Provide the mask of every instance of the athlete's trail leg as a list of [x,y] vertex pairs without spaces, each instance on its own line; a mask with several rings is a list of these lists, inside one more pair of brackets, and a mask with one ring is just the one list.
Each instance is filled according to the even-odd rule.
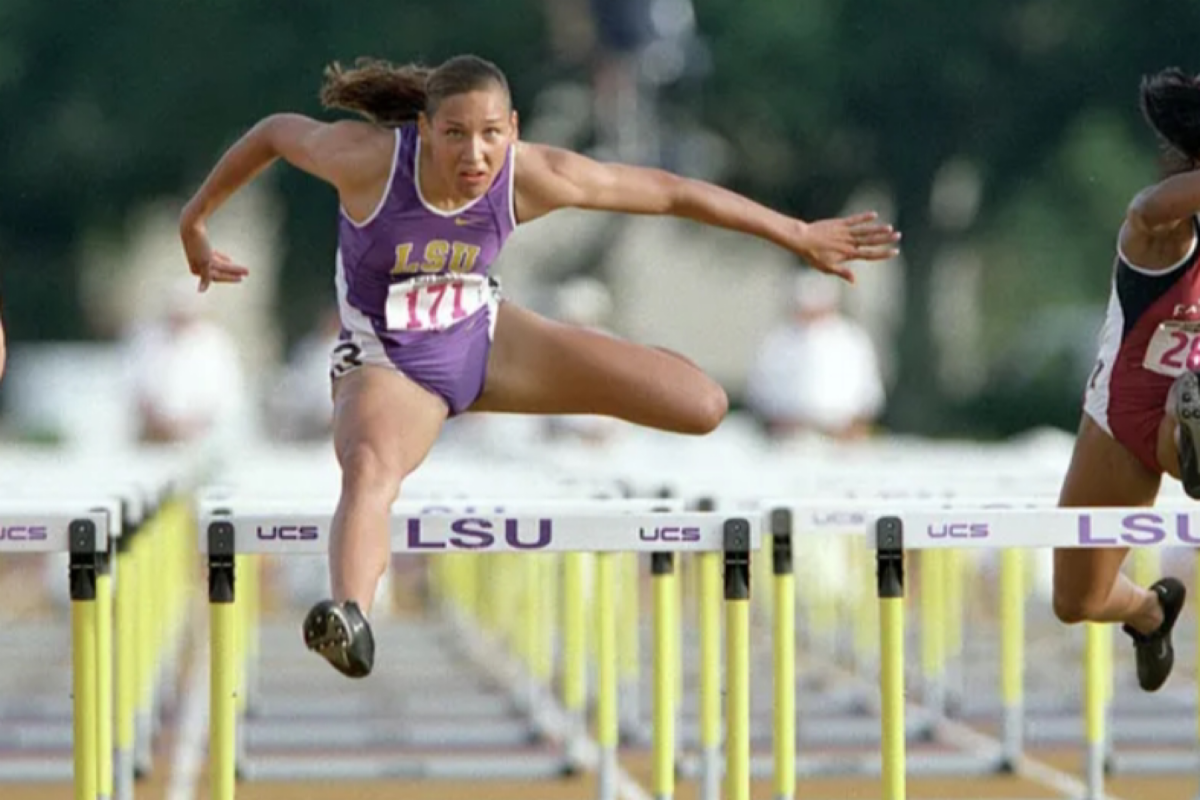
[[547,414],[592,414],[607,415],[652,428],[688,434],[705,434],[716,428],[727,411],[728,401],[723,389],[686,358],[666,350],[640,345],[595,331],[555,322],[506,302],[501,304],[484,392],[471,410]]
[[[1128,548],[1063,548],[1054,552],[1054,611],[1061,621],[1071,623],[1086,621],[1127,623],[1143,633],[1155,630],[1163,622],[1162,610],[1154,593],[1136,585],[1120,571]],[[1082,420],[1069,469],[1060,494],[1059,505],[1063,507],[1152,506],[1160,487],[1161,477],[1149,470],[1127,449],[1111,437],[1085,413]]]

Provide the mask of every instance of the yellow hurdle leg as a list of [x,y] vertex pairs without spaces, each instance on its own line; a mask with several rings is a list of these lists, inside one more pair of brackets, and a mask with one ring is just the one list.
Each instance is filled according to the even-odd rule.
[[883,767],[883,800],[903,800],[905,796],[905,762],[904,679],[904,633],[903,598],[880,598],[881,661],[882,717],[883,745],[882,749]]
[[1001,688],[1005,712],[1003,746],[1006,762],[1010,768],[1015,768],[1023,750],[1023,714],[1024,706],[1023,683],[1024,678],[1025,600],[1023,557],[1024,551],[1010,548],[1002,551],[1001,572],[1000,617],[1002,653]]
[[135,585],[138,596],[134,633],[136,645],[136,676],[137,690],[135,710],[135,769],[139,779],[149,775],[153,766],[153,711],[154,693],[153,654],[154,609],[155,602],[154,583],[153,538],[159,535],[159,525],[155,517],[151,517],[140,527],[133,544],[134,562],[136,574]]
[[98,800],[111,800],[114,789],[113,762],[114,745],[113,714],[113,587],[110,551],[98,555],[98,570],[96,580],[96,619],[97,740],[98,764]]
[[585,713],[587,683],[586,656],[586,621],[584,597],[584,562],[587,557],[584,553],[573,552],[565,554],[563,584],[562,637],[562,699],[564,708],[576,729],[571,733],[579,733]]
[[137,592],[135,573],[127,537],[118,541],[115,602],[116,678],[115,713],[116,736],[115,741],[115,790],[117,800],[133,800],[135,727],[134,722],[136,698],[136,644],[135,640]]
[[[683,662],[683,627],[680,623],[682,618],[683,602],[683,596],[686,589],[681,579],[676,578],[670,582],[674,588],[670,596],[673,607],[673,618],[677,624],[669,630],[669,634],[674,637],[673,653],[676,663],[673,670],[673,674],[675,678],[674,689],[674,706],[678,707],[682,700],[684,694],[685,666]],[[679,553],[674,557],[679,566],[689,565],[694,581],[695,571],[695,562]]]
[[640,706],[640,663],[639,562],[637,553],[623,553],[618,555],[619,591],[617,602],[619,619],[618,626],[618,667],[621,703],[621,712],[623,723],[628,725],[630,733],[636,738],[640,738],[641,711]]
[[700,575],[699,613],[700,627],[700,742],[702,763],[701,800],[714,800],[720,795],[721,699],[721,637],[722,567],[720,553],[705,553],[698,554]]
[[538,561],[539,567],[534,592],[535,602],[537,606],[535,617],[536,627],[531,671],[538,683],[544,686],[549,685],[553,678],[555,638],[556,583],[555,578],[558,557],[554,554],[536,554],[527,557]]
[[725,556],[724,590],[726,617],[726,669],[727,673],[725,799],[730,800],[750,800],[750,743],[749,728],[750,706],[749,675],[750,627],[750,579],[749,527],[744,520],[728,520],[724,528]]
[[234,591],[235,562],[232,526],[218,523],[211,525],[209,535],[210,669],[209,787],[211,800],[234,800],[236,777],[236,724],[238,709],[237,691],[240,679],[239,650],[240,629]]
[[89,520],[72,522],[70,529],[70,567],[69,574],[72,617],[73,748],[74,754],[73,780],[75,800],[97,800],[99,768],[98,735],[97,614],[97,533],[95,524]]
[[1086,749],[1086,771],[1087,797],[1092,798],[1104,797],[1105,719],[1109,691],[1105,684],[1108,677],[1104,650],[1108,640],[1105,634],[1109,624],[1087,622],[1085,626],[1084,704]]
[[72,600],[74,752],[74,783],[76,800],[93,800],[97,797],[98,769],[96,695],[96,607],[95,600]]
[[[903,540],[900,522],[894,518],[882,518],[877,524],[876,535],[877,583],[880,611],[880,655],[882,762],[882,800],[904,800],[906,793],[906,755],[904,697],[904,561]],[[929,578],[922,574],[923,581]]]
[[652,755],[653,763],[652,789],[656,800],[666,800],[674,796],[676,701],[677,673],[679,662],[677,650],[679,622],[676,601],[678,593],[674,554],[669,553],[652,553],[651,558],[651,570],[653,586],[654,644],[653,727]]
[[789,519],[788,530],[774,533],[772,537],[774,588],[774,754],[774,796],[776,800],[789,800],[794,796],[796,780],[796,657],[795,634],[795,586],[792,555],[792,538]]

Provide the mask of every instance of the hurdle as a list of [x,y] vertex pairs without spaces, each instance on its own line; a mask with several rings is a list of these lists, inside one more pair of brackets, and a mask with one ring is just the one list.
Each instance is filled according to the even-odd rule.
[[[748,646],[750,582],[750,552],[758,547],[761,532],[757,519],[698,512],[645,513],[554,508],[539,511],[532,502],[529,507],[500,514],[394,513],[391,520],[392,552],[427,554],[453,560],[456,552],[520,555],[523,560],[549,553],[592,553],[596,559],[596,605],[601,611],[613,608],[612,581],[617,571],[618,552],[650,553],[654,575],[670,576],[670,554],[684,552],[723,554],[727,625],[725,775],[727,797],[745,800],[749,793]],[[208,559],[211,638],[210,783],[213,800],[232,799],[237,774],[238,636],[234,608],[237,555],[321,554],[327,551],[331,508],[320,514],[281,511],[276,503],[257,509],[253,502],[223,498],[222,507],[201,511],[200,552]],[[618,796],[618,710],[617,627],[615,615],[601,612],[597,643],[598,673],[596,734],[598,751],[599,796],[605,800]],[[674,791],[674,693],[656,694],[655,720],[664,728],[656,738],[655,793],[668,798]],[[410,767],[363,759],[354,765],[354,774],[393,777],[413,774]],[[656,674],[678,660],[670,650],[671,636],[660,637],[667,643],[657,654]],[[674,622],[665,597],[655,616],[659,626]],[[305,531],[305,537],[280,541],[278,531]],[[578,664],[577,647],[568,646],[570,662]],[[295,759],[288,774],[295,777]],[[417,773],[430,777],[428,768]]]
[[[785,599],[802,580],[781,566],[806,562],[798,547],[809,537],[825,533],[858,544],[868,516],[908,508],[1007,506],[1029,511],[1051,505],[1060,479],[1049,458],[1035,466],[1021,458],[994,472],[990,457],[987,473],[971,470],[966,463],[931,471],[906,469],[903,461],[888,465],[893,474],[875,470],[794,481],[815,495],[802,500],[775,501],[763,491],[777,491],[795,478],[773,462],[769,469],[760,464],[757,473],[775,479],[758,486],[747,495],[744,486],[728,491],[728,504],[740,510],[761,507],[771,533],[774,579],[760,582],[756,597],[774,599],[773,619],[776,674],[773,756],[752,759],[754,776],[775,775],[777,797],[792,796],[795,776],[883,774],[881,757],[859,758],[838,753],[826,758],[786,744],[796,737],[787,678],[793,675],[795,651],[789,642],[799,629],[787,616],[805,607],[799,596],[795,605]],[[1015,551],[1000,563],[1000,613],[1011,620],[1003,624],[1001,671],[998,677],[1002,731],[996,739],[947,718],[945,687],[928,678],[946,679],[935,670],[943,669],[954,628],[961,628],[961,619],[950,614],[922,627],[922,702],[904,717],[906,736],[921,739],[943,730],[974,752],[917,758],[906,764],[908,775],[960,775],[1014,772],[1030,762],[1023,753],[1025,714],[1021,676],[1025,579],[1028,561]],[[817,698],[817,704],[802,706],[800,721],[835,743],[881,741],[878,720],[867,717],[873,708],[860,697],[856,702],[863,717],[848,726],[823,714],[844,705],[849,698]],[[1136,550],[1130,564],[1144,578],[1152,550]],[[854,616],[856,646],[865,631],[877,637],[870,617]],[[1061,739],[1080,738],[1084,726],[1063,719]],[[938,588],[943,573],[948,582],[954,573],[945,565],[941,574],[931,569],[921,576]],[[1093,658],[1092,662],[1111,672],[1111,652]],[[922,615],[928,615],[928,601],[939,593],[922,591]],[[1164,487],[1162,501],[1169,504],[1174,498],[1170,487]],[[1109,753],[1109,764],[1121,764],[1121,754]],[[935,566],[940,553],[921,553]],[[1057,705],[1067,709],[1066,698],[1056,696]],[[934,605],[946,606],[948,597],[942,595]],[[869,694],[869,682],[856,681]],[[845,492],[847,497],[830,496],[833,491]],[[693,765],[685,763],[684,772],[691,774]],[[949,624],[951,629],[943,634],[939,627]],[[796,757],[789,765],[788,752]]]
[[[861,477],[857,497],[797,501],[736,497],[727,501],[736,508],[758,508],[765,514],[764,527],[771,535],[771,579],[759,581],[758,598],[768,597],[764,614],[770,617],[774,688],[770,701],[772,726],[769,755],[756,752],[752,759],[752,775],[774,778],[775,798],[792,798],[797,776],[878,775],[882,767],[878,755],[855,756],[844,752],[844,746],[881,741],[870,683],[864,678],[858,681],[855,695],[827,695],[805,704],[797,718],[797,681],[807,679],[806,672],[796,670],[797,608],[803,607],[795,587],[805,579],[794,574],[794,567],[806,561],[801,545],[824,547],[831,544],[858,545],[871,503],[895,506],[902,502],[886,499],[899,492],[889,491],[869,500],[861,494]],[[954,751],[968,747],[973,752],[941,753],[916,760],[909,770],[928,775],[1005,773],[1021,753],[1021,719],[1020,708],[1004,717],[1003,747],[981,746],[978,740],[952,744]],[[930,697],[931,681],[926,680],[921,710],[905,723],[908,737],[935,740],[945,718],[941,690]],[[852,619],[856,644],[867,634],[878,636],[871,620],[856,612]],[[1019,686],[1020,654],[1014,650],[1017,659],[1008,658],[1005,663],[1018,680],[1007,684]],[[680,773],[690,777],[699,773],[694,758],[683,761]],[[807,752],[810,744],[833,744],[837,753]],[[920,492],[924,496],[956,494],[947,482],[934,492]],[[945,646],[933,651],[933,666],[944,663]],[[804,747],[798,746],[798,727],[807,724]],[[905,501],[919,507],[929,507],[929,500],[915,499]],[[1019,640],[1020,628],[1008,628],[1019,635],[1007,639],[1010,647]],[[842,577],[852,584],[856,579],[854,570]],[[922,609],[927,619],[932,612],[927,603]],[[1002,481],[1015,487],[1020,481]],[[937,630],[938,625],[929,624],[927,630]],[[694,741],[694,731],[684,737]]]
[[[527,676],[527,684],[513,697],[515,707],[530,717],[528,722],[503,719],[488,721],[476,719],[465,725],[459,718],[438,722],[398,724],[394,721],[330,720],[319,725],[319,730],[295,725],[296,719],[284,713],[278,718],[255,697],[258,647],[251,643],[259,626],[252,601],[241,618],[249,651],[243,659],[248,675],[241,706],[263,713],[252,713],[238,745],[278,748],[328,747],[337,745],[448,748],[516,745],[550,737],[549,732],[537,724],[542,699],[537,687],[549,681],[551,668],[544,665]],[[393,513],[403,515],[455,514],[464,517],[485,510],[492,514],[599,510],[604,513],[669,513],[680,509],[680,504],[661,500],[627,500],[593,501],[561,498],[535,501],[477,498],[467,503],[450,500],[415,500],[410,497],[393,505]],[[469,610],[478,618],[487,611],[486,588],[465,584],[479,580],[475,569],[434,571],[442,578],[441,601],[451,610]],[[550,619],[545,610],[556,606],[552,597],[524,612],[532,624],[519,632],[530,657],[543,658],[549,650],[539,644],[550,638]],[[581,592],[564,591],[563,636],[568,653],[584,654],[577,642],[583,627],[565,621],[583,616]],[[398,649],[404,653],[405,676],[424,670],[439,676],[451,667],[443,657],[427,663],[413,653],[421,637],[411,635]],[[520,768],[527,775],[534,771],[555,776],[574,767],[553,756],[548,759],[521,759]],[[257,501],[257,508],[298,513],[307,505],[311,513],[321,514],[334,500],[314,504],[310,501]],[[568,558],[563,566],[565,584],[573,589],[583,580],[580,560]],[[451,708],[477,707],[486,701],[476,697],[470,704],[439,697],[428,704],[446,715]],[[234,495],[205,495],[201,508],[245,504]],[[567,687],[562,694],[569,714],[581,713],[584,700],[577,698],[578,687]],[[468,769],[471,776],[480,777],[484,770],[477,763]],[[242,773],[263,773],[243,760]],[[489,584],[496,587],[502,575],[493,573]],[[635,586],[622,587],[621,596],[637,591]],[[551,582],[540,574],[533,579],[550,586]],[[492,711],[503,715],[505,708],[492,704]],[[455,555],[449,555],[438,564],[453,562]],[[459,633],[466,635],[461,619]],[[242,597],[254,593],[251,587]],[[395,630],[387,638],[395,638]]]
[[[1195,533],[1200,515],[1186,510],[1095,508],[994,509],[961,507],[948,510],[917,510],[878,516],[868,522],[868,538],[876,552],[881,628],[881,656],[883,791],[884,800],[899,800],[905,797],[906,760],[904,726],[904,555],[909,550],[960,548],[1064,548],[1114,546],[1137,548],[1187,547],[1200,543],[1200,533]],[[1105,642],[1103,626],[1087,625],[1088,648],[1092,655],[1085,663],[1086,792],[1088,800],[1103,799],[1106,761],[1106,705],[1111,689],[1111,673],[1098,655]],[[1192,758],[1194,768],[1200,761]]]
[[[246,650],[244,683],[238,698],[250,724],[243,726],[238,748],[250,746],[289,748],[348,745],[362,746],[451,747],[519,744],[542,738],[521,692],[510,698],[496,697],[494,688],[456,686],[455,697],[422,704],[444,717],[454,707],[456,718],[397,725],[393,716],[367,725],[340,715],[319,725],[320,741],[311,732],[313,725],[297,726],[297,716],[287,708],[286,698],[264,699],[259,690],[258,638],[265,635],[279,641],[278,630],[261,631],[255,608],[257,589],[247,585],[238,596],[250,602],[238,605]],[[503,475],[496,475],[493,462],[451,461],[447,475],[445,457],[439,454],[405,485],[405,500],[394,506],[395,513],[470,513],[478,510],[496,514],[514,510],[536,497],[540,507],[564,508],[571,503],[593,503],[597,497],[612,497],[621,490],[616,485],[576,475],[544,474],[527,466],[507,465]],[[250,454],[235,471],[222,475],[223,484],[202,488],[196,504],[202,509],[242,503],[251,495],[258,507],[293,513],[308,509],[319,515],[336,504],[337,470],[325,447],[316,453],[306,448],[271,448]],[[467,663],[460,658],[450,664],[445,646],[436,642],[438,626],[427,626],[421,631],[406,623],[407,646],[420,648],[427,658],[408,650],[406,680],[424,668],[436,680],[448,680],[447,670]],[[301,651],[295,654],[304,664],[281,671],[277,662],[271,672],[276,687],[286,674],[301,679],[311,659]],[[521,769],[530,770],[535,762],[548,774],[566,768],[558,759],[523,759]],[[476,482],[475,475],[493,491],[505,493],[503,497],[471,497],[462,489]],[[238,569],[243,584],[256,575],[259,559],[250,559]],[[624,510],[651,511],[650,501],[619,501]],[[498,719],[461,719],[459,710],[485,713]],[[422,715],[420,698],[413,698],[407,711]],[[310,700],[304,702],[306,720],[317,714]],[[291,625],[283,642],[295,644]],[[260,771],[243,764],[243,772]],[[506,718],[519,714],[522,720]]]
[[[101,498],[97,501],[62,501],[53,505],[23,504],[7,501],[0,503],[0,552],[12,554],[66,553],[70,556],[69,571],[71,606],[73,757],[71,772],[76,800],[95,800],[100,797],[101,773],[104,758],[101,743],[111,707],[105,707],[98,666],[107,659],[111,664],[110,639],[102,635],[104,613],[111,608],[100,608],[112,598],[104,589],[110,539],[119,519]],[[16,780],[59,779],[59,774],[46,775],[44,759],[33,759],[31,763],[6,765],[6,771]]]
[[[1000,671],[996,679],[1002,700],[1000,748],[975,735],[964,739],[987,745],[977,757],[958,759],[939,754],[936,758],[909,760],[906,766],[908,774],[1010,773],[1022,760],[1026,725],[1024,687],[1024,571],[1021,550],[1005,551],[1000,566]],[[1031,513],[1050,507],[1053,499],[1029,497],[1017,500],[959,498],[937,502],[915,500],[837,505],[834,501],[798,503],[775,507],[770,518],[775,550],[807,527],[813,532],[860,535],[872,508],[940,510],[950,513],[955,508],[970,510],[1003,508]],[[934,737],[947,719],[941,691],[929,695],[930,655],[936,668],[944,664],[947,641],[939,615],[930,616],[929,596],[923,591],[920,611],[922,618],[922,705],[904,718],[907,739]],[[1107,763],[1133,770],[1180,771],[1196,763],[1190,754],[1123,754],[1112,751],[1112,737],[1102,743],[1109,749]],[[836,769],[837,773],[877,771],[880,767],[872,757],[856,762],[837,756],[825,764],[811,756],[799,767],[803,775]],[[1039,721],[1034,728],[1039,742],[1078,740],[1084,731],[1076,720],[1055,720],[1053,736],[1046,736],[1046,723]],[[1101,650],[1098,639],[1088,638],[1089,666],[1112,674],[1111,649]],[[938,590],[946,583],[944,573],[927,569],[944,550],[922,551],[923,580]],[[1130,738],[1161,744],[1172,737],[1135,730]],[[837,733],[839,739],[865,741],[871,738],[859,723],[849,734]],[[776,648],[790,648],[786,637],[776,636]],[[766,771],[767,764],[755,759],[756,775]],[[931,592],[937,603],[945,603],[944,592]],[[822,720],[822,727],[838,730],[834,721]],[[949,727],[951,736],[960,736],[961,726]],[[962,623],[958,621],[950,625],[951,632]],[[856,613],[853,622],[864,627]],[[1065,707],[1060,696],[1057,705]],[[1134,559],[1140,566],[1145,559]]]
[[[73,781],[77,797],[131,799],[139,770],[137,749],[148,755],[154,709],[146,706],[166,653],[166,631],[180,632],[183,622],[172,613],[180,607],[168,581],[176,564],[161,541],[156,545],[160,560],[156,582],[138,581],[136,552],[149,546],[151,530],[163,524],[163,504],[170,505],[172,491],[184,491],[188,474],[177,455],[167,459],[126,454],[119,468],[106,461],[65,460],[51,452],[17,449],[7,454],[0,478],[5,494],[24,498],[0,504],[0,552],[67,559],[63,564],[72,616],[70,722],[59,724],[65,709],[56,696],[11,698],[0,703],[0,744],[18,753],[31,748],[36,756],[0,759],[0,782]],[[57,748],[74,749],[68,764],[47,756]],[[155,618],[161,622],[161,632],[149,623]],[[180,555],[193,551],[175,546]],[[77,522],[62,527],[68,516]],[[177,520],[189,515],[176,511]]]
[[[1022,446],[921,446],[912,450],[900,442],[882,448],[861,448],[829,469],[820,460],[788,462],[796,453],[757,453],[746,469],[755,479],[740,486],[726,479],[743,461],[723,463],[717,470],[708,458],[694,470],[675,470],[669,483],[661,480],[664,464],[648,457],[631,466],[625,479],[641,493],[667,488],[690,497],[715,492],[724,507],[770,519],[772,507],[828,509],[829,523],[820,527],[797,513],[792,521],[793,576],[787,580],[799,591],[807,588],[799,569],[807,563],[802,550],[819,531],[859,544],[867,518],[894,511],[983,506],[1018,506],[1027,513],[1052,507],[1070,447],[1040,451]],[[963,775],[1036,771],[1059,783],[1073,779],[1058,770],[1043,770],[1025,752],[1027,743],[1086,741],[1086,700],[1064,691],[1029,693],[1024,685],[1024,619],[1032,559],[1022,550],[999,557],[996,610],[1013,622],[1000,623],[995,693],[955,695],[947,667],[965,669],[965,657],[973,657],[971,680],[994,680],[990,669],[984,678],[974,668],[984,653],[976,646],[962,653],[962,618],[953,614],[953,597],[962,597],[962,571],[938,560],[958,555],[954,550],[921,552],[923,574],[935,591],[945,576],[945,591],[921,592],[920,703],[907,709],[904,729],[910,738],[923,739],[941,730],[971,750],[962,756],[906,759],[906,775]],[[873,676],[861,673],[853,682],[858,694],[823,698],[801,708],[799,724],[835,744],[859,737],[859,743],[883,742],[877,718],[870,719]],[[788,738],[785,704],[774,702],[776,793],[783,798],[795,790],[782,753],[795,752],[794,770],[797,775],[854,775],[883,774],[881,756],[818,758],[803,747],[794,752],[779,741]],[[1194,761],[1192,754],[1124,753],[1113,746],[1123,740],[1162,744],[1169,738],[1137,718],[1127,718],[1099,740],[1097,760],[1111,771],[1186,771]],[[1089,649],[1088,664],[1107,686],[1114,674],[1108,626],[1065,629],[1046,614],[1049,630],[1071,631],[1053,642],[1054,649],[1074,648],[1077,638]],[[873,602],[862,602],[848,620],[854,623],[854,668],[879,670],[878,592],[870,592]],[[815,623],[810,599],[797,590],[795,605],[782,601],[781,579],[756,580],[755,600],[769,603],[759,613],[773,613],[774,647],[783,641],[788,611]],[[1194,707],[1168,697],[1168,691],[1147,697],[1137,693],[1108,702],[1106,712],[1130,712],[1167,700],[1160,708],[1185,714]],[[1137,547],[1128,563],[1139,583],[1147,584],[1158,550]],[[981,733],[960,717],[983,713],[996,713],[1001,729],[995,736]],[[856,702],[863,717],[846,726],[823,713]],[[1190,504],[1174,484],[1167,483],[1153,512],[1162,513],[1177,500]],[[578,469],[586,465],[587,453],[564,453],[559,463]],[[756,777],[770,774],[771,759],[754,756],[751,770]],[[791,624],[793,635],[823,634],[796,621]],[[682,741],[694,745],[699,737],[684,721]],[[681,768],[686,777],[699,774],[695,760],[685,760]],[[795,670],[777,670],[775,698],[782,695],[780,676]],[[864,578],[874,559],[853,566]],[[1187,734],[1186,726],[1174,725],[1170,738]],[[1034,670],[1029,678],[1054,678]],[[867,650],[866,634],[873,636],[874,646]],[[771,497],[799,498],[804,500],[772,501]],[[854,552],[874,556],[863,546]],[[835,666],[843,654],[832,651]]]

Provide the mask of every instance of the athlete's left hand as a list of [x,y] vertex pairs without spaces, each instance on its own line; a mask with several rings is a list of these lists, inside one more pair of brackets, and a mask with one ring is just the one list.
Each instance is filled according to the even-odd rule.
[[212,283],[238,283],[250,273],[247,268],[235,263],[229,256],[212,248],[205,227],[201,225],[181,226],[181,238],[191,273],[199,278],[198,291],[205,292]]
[[845,266],[850,262],[859,260],[876,261],[890,259],[899,253],[895,245],[902,236],[889,224],[879,222],[877,212],[865,212],[846,217],[798,223],[799,228],[791,249],[811,266],[819,271],[839,277],[851,283],[855,281],[854,273]]

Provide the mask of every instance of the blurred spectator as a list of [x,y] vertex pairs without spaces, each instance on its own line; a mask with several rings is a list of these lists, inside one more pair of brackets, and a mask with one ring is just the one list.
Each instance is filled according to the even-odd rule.
[[266,398],[267,418],[273,438],[291,441],[315,441],[328,438],[332,433],[332,408],[330,372],[330,354],[340,332],[340,323],[336,306],[319,315],[314,328],[295,345],[290,356]]
[[884,407],[885,395],[876,353],[867,331],[840,310],[841,284],[835,279],[806,269],[796,277],[787,319],[768,334],[758,352],[747,384],[747,403],[773,438],[784,438],[809,431],[839,439],[854,439],[868,434],[872,424]]
[[588,277],[574,277],[563,282],[557,289],[554,296],[555,314],[556,318],[566,323],[600,331],[607,331],[613,309],[613,300],[610,292],[606,285],[597,279]]
[[646,142],[652,133],[644,124],[648,109],[644,107],[649,99],[643,89],[639,75],[639,56],[653,36],[648,0],[592,0],[591,7],[598,45],[594,63],[593,82],[595,93],[594,117],[597,130],[598,146],[616,159],[633,163],[646,163]]
[[232,337],[222,328],[204,316],[202,299],[189,279],[164,293],[162,315],[134,332],[129,342],[134,401],[136,406],[138,440],[144,443],[188,442],[212,435],[230,434],[238,425],[245,408],[246,388],[239,355]]

